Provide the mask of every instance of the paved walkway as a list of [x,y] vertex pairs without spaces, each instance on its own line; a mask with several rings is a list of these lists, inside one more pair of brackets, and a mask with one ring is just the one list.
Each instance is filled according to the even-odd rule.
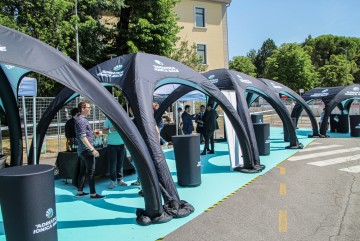
[[253,182],[213,209],[199,216],[167,236],[163,240],[175,241],[180,240],[215,240],[244,240],[259,241],[263,240],[319,241],[328,240],[335,241],[351,241],[360,240],[360,139],[352,138],[343,139],[328,138],[324,139],[317,139],[306,148],[273,169],[258,178]]

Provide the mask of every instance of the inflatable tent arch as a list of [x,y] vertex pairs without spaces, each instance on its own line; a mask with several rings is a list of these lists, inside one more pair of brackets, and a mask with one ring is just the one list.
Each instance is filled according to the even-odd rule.
[[0,55],[0,63],[21,67],[48,77],[72,89],[97,104],[99,108],[113,120],[115,128],[119,131],[134,158],[138,173],[143,185],[145,204],[145,213],[148,217],[159,220],[159,216],[164,216],[164,211],[162,206],[160,190],[155,169],[144,142],[134,124],[128,119],[127,114],[115,100],[111,94],[104,88],[90,74],[74,61],[64,55],[60,52],[36,39],[14,30],[0,26],[0,42],[2,47],[2,51]]
[[[239,132],[244,135],[244,128],[231,105],[217,88],[195,71],[184,65],[176,61],[159,56],[141,53],[135,53],[114,58],[97,65],[88,71],[100,82],[109,84],[120,88],[127,99],[132,109],[134,116],[137,121],[139,130],[146,143],[154,164],[162,190],[166,205],[171,209],[181,202],[167,165],[161,148],[158,142],[155,127],[156,123],[153,116],[151,104],[154,90],[162,85],[173,83],[186,84],[202,91],[208,94],[216,97],[230,117]],[[248,144],[245,154],[243,155],[250,160],[250,165],[245,168],[254,169],[252,164],[253,156],[251,148]],[[62,105],[66,102],[66,98],[56,100]],[[243,139],[247,142],[246,135]],[[57,109],[62,107],[56,107]]]
[[[331,113],[336,106],[343,112],[345,110],[349,111],[351,103],[353,99],[360,99],[360,84],[354,84],[349,86],[327,87],[321,87],[315,88],[304,93],[303,97],[305,101],[310,102],[316,99],[320,99],[324,102],[325,106],[325,111],[322,123],[320,127],[320,135],[326,136],[327,127],[327,123]],[[299,118],[302,110],[300,106],[296,105],[293,111],[292,116]]]
[[[244,123],[247,123],[248,129],[252,140],[252,144],[255,150],[257,150],[256,140],[252,133],[253,133],[253,129],[251,120],[249,117],[248,110],[245,109],[246,102],[252,104],[251,99],[254,95],[249,93],[245,97],[245,91],[255,92],[267,99],[267,100],[274,108],[286,125],[293,126],[288,112],[283,104],[272,91],[270,91],[267,85],[257,79],[242,73],[231,70],[223,69],[217,69],[204,73],[203,75],[209,78],[220,90],[232,90],[236,89],[239,97],[237,99],[238,114],[242,119]],[[192,89],[182,86],[169,95],[168,97],[160,106],[154,118],[160,118],[165,110],[170,105],[183,95],[189,92]],[[301,148],[301,143],[299,146],[294,127],[292,132],[290,132],[290,144],[289,148]],[[255,96],[254,100],[259,96]],[[259,158],[257,155],[257,161]]]
[[[290,98],[294,99],[300,105],[304,108],[308,115],[310,119],[312,127],[313,134],[308,136],[312,137],[319,136],[319,131],[318,131],[316,119],[312,111],[308,105],[300,95],[299,95],[294,91],[286,86],[282,84],[272,80],[261,78],[257,78],[266,84],[272,90],[277,94],[276,96],[280,101],[280,95],[285,95]],[[297,124],[296,123],[294,128],[295,128]]]

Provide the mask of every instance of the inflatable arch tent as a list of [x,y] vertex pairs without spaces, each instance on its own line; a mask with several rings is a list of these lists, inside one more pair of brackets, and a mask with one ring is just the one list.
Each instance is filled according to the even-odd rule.
[[[345,112],[349,113],[350,108],[352,103],[354,99],[360,99],[360,84],[354,84],[349,86],[329,87],[318,87],[308,91],[302,96],[306,102],[310,102],[316,99],[320,99],[324,102],[325,106],[325,111],[322,123],[320,127],[320,135],[326,136],[327,127],[327,123],[331,113],[337,106],[343,114]],[[295,106],[291,114],[294,118],[298,119],[302,111],[302,106],[296,105]]]
[[10,144],[11,158],[10,165],[13,166],[21,165],[23,160],[23,147],[22,138],[21,125],[18,106],[18,89],[19,83],[25,74],[29,72],[29,70],[6,64],[0,64],[0,78],[1,82],[0,95],[0,105],[4,112],[8,120],[8,125],[10,137]]
[[[259,159],[258,150],[251,119],[247,107],[250,107],[253,101],[260,95],[270,103],[279,115],[283,121],[284,125],[287,125],[290,132],[290,146],[287,148],[301,148],[301,144],[298,143],[295,130],[291,121],[290,115],[281,100],[271,89],[261,81],[245,74],[231,70],[222,69],[213,70],[202,74],[217,86],[220,90],[235,90],[237,98],[237,110],[240,117],[246,125],[250,138],[251,136],[252,145],[257,155],[257,162]],[[160,118],[167,107],[183,95],[190,91],[190,89],[185,87],[180,87],[172,93],[160,106],[155,116],[156,118]]]
[[[313,132],[311,136],[309,133],[309,137],[319,136],[316,119],[312,111],[308,105],[300,95],[299,95],[294,91],[286,86],[282,84],[269,79],[259,78],[259,80],[265,83],[270,89],[276,93],[276,97],[280,100],[280,95],[284,95],[294,100],[296,100],[296,103],[302,107],[307,113],[310,119],[312,127]],[[287,131],[289,127],[287,126],[286,125],[284,131]],[[297,125],[297,119],[295,124],[294,122],[295,128]]]
[[[127,114],[109,92],[98,83],[98,81],[78,64],[55,49],[31,37],[17,31],[1,26],[0,27],[0,63],[25,68],[29,71],[35,72],[41,74],[57,81],[72,89],[97,104],[102,111],[112,119],[115,127],[119,132],[134,158],[140,180],[141,180],[143,187],[145,203],[145,215],[147,215],[148,224],[151,222],[162,222],[171,220],[171,216],[165,213],[162,205],[160,188],[155,168],[143,139],[133,123],[128,117]],[[15,107],[18,112],[17,107],[7,106],[8,103],[2,99],[5,111]],[[4,80],[5,73],[2,68],[0,80]],[[6,86],[2,81],[0,90]],[[7,111],[8,118],[11,118],[11,112]],[[7,94],[12,93],[11,88]],[[22,141],[17,138],[16,142]],[[20,153],[15,153],[15,155],[20,155]],[[14,164],[19,165],[22,163],[15,163]]]
[[[155,128],[156,123],[153,114],[152,106],[151,106],[154,90],[164,85],[173,83],[186,85],[205,93],[218,101],[228,115],[234,126],[239,137],[244,140],[244,156],[248,161],[249,165],[243,168],[254,169],[254,156],[244,127],[232,106],[225,97],[214,85],[201,75],[187,66],[173,60],[159,56],[141,53],[136,53],[117,57],[97,65],[88,71],[100,82],[120,88],[131,106],[137,125],[138,129],[146,143],[148,149],[152,158],[164,198],[166,207],[169,209],[176,207],[182,208],[182,204],[186,205],[186,202],[181,202],[160,146]],[[62,94],[57,96],[49,112],[53,115],[65,104],[73,93],[63,90]],[[43,135],[37,139],[43,140]],[[51,118],[54,116],[49,116],[45,118]],[[182,215],[180,210],[178,215]],[[41,135],[45,134],[44,130]]]

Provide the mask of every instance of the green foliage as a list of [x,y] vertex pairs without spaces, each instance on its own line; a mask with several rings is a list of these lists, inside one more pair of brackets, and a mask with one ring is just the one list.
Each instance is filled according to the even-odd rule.
[[181,41],[180,43],[180,47],[173,50],[170,56],[170,58],[182,63],[199,72],[203,72],[207,70],[207,65],[202,64],[202,58],[198,57],[196,45],[194,44],[191,46],[189,46],[189,42],[187,41]]
[[[354,78],[350,73],[350,71],[348,71],[348,68],[351,69],[351,67],[347,66],[346,60],[346,56],[344,55],[331,55],[329,61],[326,61],[324,65],[318,69],[319,75],[320,85],[323,86],[333,87],[336,86],[344,86],[349,84],[353,84]],[[356,65],[354,62],[349,65],[355,67]]]
[[145,1],[141,0],[125,0],[126,7],[122,9],[119,16],[120,20],[117,26],[118,36],[116,46],[116,50],[118,55],[136,52],[143,52],[166,56],[170,56],[174,46],[179,39],[176,34],[180,31],[180,27],[177,24],[177,18],[173,10],[178,0],[149,0]]
[[271,57],[267,58],[266,64],[265,77],[282,83],[290,88],[294,90],[303,89],[308,90],[317,86],[318,79],[317,74],[313,65],[312,65],[310,56],[304,50],[300,45],[296,44],[283,44],[279,49],[274,51]]
[[269,38],[263,43],[261,48],[259,49],[255,58],[255,62],[254,63],[257,69],[257,76],[260,77],[264,77],[266,65],[266,61],[268,57],[269,57],[272,55],[273,51],[277,49],[277,47],[272,39]]
[[[25,33],[38,39],[61,51],[70,57],[76,60],[75,26],[78,24],[80,57],[80,62],[85,68],[89,68],[107,59],[106,55],[112,52],[115,32],[115,28],[107,25],[103,24],[101,19],[103,12],[113,14],[118,13],[123,5],[123,0],[78,0],[78,17],[75,16],[75,0],[44,0],[40,1],[30,0],[2,0],[0,3],[0,24]],[[54,96],[63,86],[43,76],[37,75],[39,86],[38,92],[40,96]]]
[[239,56],[235,57],[229,62],[229,68],[237,71],[242,72],[246,74],[251,76],[256,77],[256,68],[252,61],[253,60],[249,57]]

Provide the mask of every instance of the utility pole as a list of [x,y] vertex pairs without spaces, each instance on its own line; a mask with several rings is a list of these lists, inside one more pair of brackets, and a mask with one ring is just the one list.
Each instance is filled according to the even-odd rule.
[[78,16],[78,11],[77,6],[78,2],[79,1],[75,0],[75,12],[76,20],[75,24],[76,36],[75,35],[76,39],[76,59],[77,63],[81,64],[80,63],[79,56],[79,44],[78,29],[78,24],[77,20]]

